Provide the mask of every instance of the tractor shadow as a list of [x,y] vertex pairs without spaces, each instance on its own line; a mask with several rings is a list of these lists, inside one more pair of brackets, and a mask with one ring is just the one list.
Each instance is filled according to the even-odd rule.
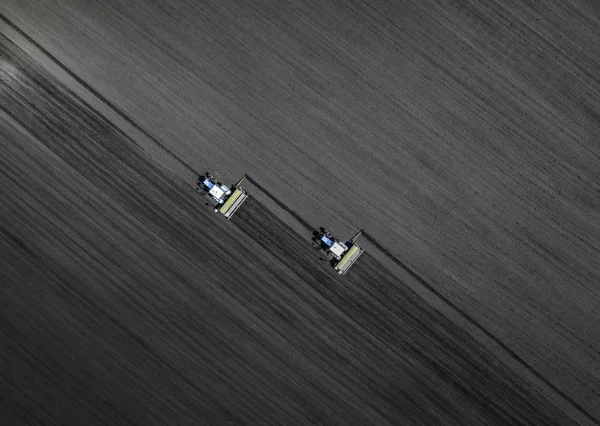
[[325,232],[325,228],[321,227],[320,226],[319,230],[313,230],[311,239],[312,243],[311,244],[316,247],[317,250],[321,250],[322,248],[319,242],[319,235]]
[[315,250],[319,251],[323,251],[323,253],[326,253],[324,258],[323,256],[319,257],[319,261],[327,261],[333,266],[335,265],[336,259],[331,257],[331,255],[325,251],[319,241],[319,236],[326,232],[324,227],[321,227],[317,230],[313,230],[311,239],[311,243]]
[[[203,186],[204,180],[207,178],[212,178],[212,176],[208,172],[203,175],[199,176],[196,183],[197,184],[195,189],[203,196],[206,196],[208,193],[207,189]],[[206,206],[211,206],[211,202],[207,201],[203,204]]]

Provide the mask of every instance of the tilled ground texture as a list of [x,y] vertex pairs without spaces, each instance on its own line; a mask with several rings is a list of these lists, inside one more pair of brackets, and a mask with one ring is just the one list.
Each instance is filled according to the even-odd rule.
[[0,139],[2,151],[0,158],[0,268],[2,315],[2,398],[0,414],[4,424],[358,424],[500,424],[571,424],[571,420],[472,338],[433,309],[370,254],[366,254],[346,277],[337,276],[311,245],[252,197],[230,222],[212,212],[193,188],[155,163],[123,133],[115,128],[4,37],[0,37]]
[[[59,2],[4,0],[0,3],[3,25],[10,21],[164,146],[147,149],[152,158],[166,166],[169,162],[166,149],[194,169],[215,171],[228,178],[248,173],[309,222],[332,227],[341,236],[362,228],[427,281],[430,286],[506,346],[530,369],[562,392],[592,418],[600,419],[600,325],[599,308],[600,254],[600,13],[597,0],[515,0],[478,2],[466,0],[381,1],[301,0],[277,2],[266,0],[121,0],[101,1],[63,0]],[[193,183],[194,178],[169,166],[174,174]],[[406,281],[415,291],[420,284]]]

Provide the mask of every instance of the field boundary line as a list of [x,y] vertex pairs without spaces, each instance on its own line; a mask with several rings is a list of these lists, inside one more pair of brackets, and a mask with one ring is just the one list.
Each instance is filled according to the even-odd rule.
[[[363,236],[386,257],[398,266],[468,322],[479,330],[506,352],[511,358],[524,367],[582,414],[595,424],[600,424],[598,420],[584,408],[538,372],[517,354],[469,315],[437,290],[416,272],[395,256],[367,232],[363,232]],[[143,135],[183,167],[194,174],[198,175],[197,171],[168,148],[158,139],[136,122],[126,113],[95,89],[88,83],[72,71],[63,63],[2,13],[0,13],[0,20],[10,27],[40,51],[85,89],[106,106]],[[316,230],[297,213],[291,209],[251,177],[247,176],[248,181],[278,206],[290,215],[309,231]]]
[[[532,373],[535,377],[546,385],[595,424],[600,424],[596,418],[584,408],[532,367],[521,357],[498,338],[434,287],[410,267],[395,256],[372,236],[364,230],[361,235],[386,257],[402,269],[420,284],[428,290],[470,324],[483,333],[488,338],[494,342],[503,350],[515,361]],[[310,231],[316,230],[297,213],[286,205],[274,195],[267,190],[254,179],[247,175],[246,179],[271,200]],[[410,287],[406,286],[411,292],[415,293]]]
[[0,12],[0,19],[40,51],[85,89],[128,123],[146,137],[167,154],[177,161],[179,164],[195,174],[198,173],[191,166],[182,160],[159,140],[136,122],[126,113],[112,102],[95,89],[88,83],[76,74],[57,58],[19,27],[4,15]]

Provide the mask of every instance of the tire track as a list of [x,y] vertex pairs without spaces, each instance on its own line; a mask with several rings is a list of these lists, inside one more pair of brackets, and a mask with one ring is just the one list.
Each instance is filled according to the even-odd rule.
[[[503,402],[497,404],[492,396],[480,397],[477,392],[487,386],[480,374],[478,389],[473,389],[454,371],[454,360],[428,354],[432,344],[445,352],[435,326],[453,336],[461,332],[425,304],[417,307],[408,319],[402,319],[383,302],[389,295],[371,295],[361,300],[353,289],[365,289],[374,283],[394,291],[407,292],[394,278],[368,255],[365,265],[357,264],[351,287],[310,251],[303,240],[252,198],[236,216],[239,232],[235,233],[229,223],[196,211],[201,202],[194,203],[180,185],[170,181],[141,154],[128,146],[132,141],[94,113],[87,104],[39,70],[28,68],[22,52],[19,59],[12,57],[32,79],[27,96],[14,92],[5,111],[37,136],[38,142],[62,160],[60,164],[48,159],[48,169],[63,167],[76,171],[76,180],[60,182],[73,191],[64,198],[61,213],[69,212],[80,220],[60,223],[49,214],[57,198],[41,177],[49,178],[45,171],[30,170],[31,176],[25,176],[29,159],[15,149],[10,159],[21,166],[22,187],[14,179],[3,182],[10,201],[26,207],[25,197],[35,199],[45,210],[18,218],[16,212],[4,211],[16,228],[14,240],[29,239],[18,246],[27,247],[45,262],[61,264],[60,280],[49,279],[45,284],[55,286],[55,281],[67,281],[66,293],[85,281],[79,301],[107,318],[110,329],[129,320],[141,327],[163,307],[173,319],[172,326],[191,333],[186,337],[163,326],[170,321],[154,316],[153,328],[162,328],[146,335],[139,329],[127,328],[125,334],[143,354],[159,350],[152,366],[163,372],[183,375],[198,364],[183,361],[151,339],[175,341],[188,358],[203,352],[205,365],[218,365],[217,357],[234,351],[241,358],[248,355],[254,362],[244,367],[259,373],[246,373],[245,396],[249,397],[253,379],[274,392],[289,392],[326,417],[349,424],[358,419],[368,423],[395,422],[400,418],[436,423],[450,417],[457,424],[467,416],[488,423],[528,423],[545,418],[534,391],[514,378],[517,394],[503,384],[504,377],[487,383]],[[202,329],[202,321],[190,311],[191,321],[178,313],[179,303],[193,309],[183,298],[160,297],[161,281],[149,285],[126,274],[108,274],[86,262],[96,256],[94,262],[125,271],[139,263],[137,274],[144,269],[170,277],[164,280],[196,301],[204,298],[225,311],[210,322],[215,328],[224,330],[226,338]],[[238,277],[246,277],[252,286],[267,285],[273,294],[280,292],[281,300],[271,299],[267,291],[244,299],[226,290],[236,284],[226,280],[202,281],[198,292],[196,277],[211,274],[197,266],[193,254],[202,258],[235,256],[229,264]],[[92,188],[90,196],[115,200],[116,211],[98,216],[107,226],[105,231],[88,223],[92,204],[80,212],[68,206],[68,199],[80,198],[84,180]],[[298,418],[315,422],[319,419],[294,407],[290,398],[281,404],[263,394],[258,385],[253,401],[278,409],[269,423],[285,418],[285,410],[291,410]],[[50,254],[39,240],[35,249],[36,236],[18,223],[22,220],[56,239],[56,253]],[[172,266],[162,261],[154,247],[135,248],[137,238],[153,233],[163,253],[171,253]],[[106,306],[94,302],[93,277],[113,288],[115,299],[105,300]],[[244,422],[243,417],[213,399],[212,406],[196,407],[196,412],[209,411],[217,418],[224,414]],[[302,307],[319,312],[308,318],[291,302],[294,284],[307,293]],[[310,230],[310,225],[264,188],[256,186],[275,202]],[[21,271],[9,277],[13,299],[28,296],[18,288]],[[211,374],[226,387],[236,378],[223,367]],[[198,216],[218,230],[227,244],[194,223]],[[410,341],[418,326],[430,338],[419,347]],[[186,375],[185,384],[193,396],[207,393]],[[297,337],[303,345],[289,339],[289,319],[296,316]],[[452,346],[464,369],[473,362],[470,354],[461,354]],[[68,256],[88,277],[69,270],[68,262],[56,256]],[[464,402],[454,396],[459,395],[477,405],[476,413],[466,413]],[[102,243],[103,235],[112,235],[118,242],[111,251]],[[487,359],[484,370],[494,363],[474,344],[468,349]],[[129,221],[143,224],[135,230],[118,217],[119,208]],[[286,362],[279,343],[298,358]],[[330,403],[318,407],[309,389]],[[250,252],[243,249],[253,249],[258,271],[249,265]],[[61,319],[60,311],[48,312],[51,307],[41,312]],[[429,316],[430,326],[415,320],[421,316]],[[235,339],[239,334],[249,336],[241,346]],[[94,354],[78,352],[80,363]],[[16,47],[4,42],[3,54]],[[11,320],[27,321],[11,311]],[[76,233],[70,238],[63,229],[70,227]],[[117,312],[122,319],[111,321],[111,312]],[[27,183],[39,191],[26,194]],[[506,401],[523,407],[521,414]],[[212,343],[204,348],[200,341],[208,338]],[[251,324],[260,324],[260,332],[253,331]],[[232,254],[234,242],[242,247]],[[243,308],[243,301],[250,299],[254,302]],[[525,396],[535,400],[533,409]],[[413,346],[404,353],[403,343]],[[265,413],[254,413],[256,421]],[[279,307],[286,314],[272,312]],[[30,300],[29,310],[37,306]],[[218,268],[210,271],[218,277]],[[278,306],[287,297],[288,304]],[[60,294],[54,300],[59,305]]]
[[[456,311],[464,318],[484,333],[501,347],[514,359],[522,365],[543,382],[576,408],[590,420],[596,422],[595,418],[580,405],[537,372],[515,353],[467,314],[436,290],[414,271],[394,256],[374,238],[365,232],[366,239],[370,242],[386,256],[403,269],[424,286]],[[34,44],[87,89],[134,127],[144,134],[189,170],[197,174],[197,172],[145,131],[125,114],[100,95],[86,83],[79,79],[33,40],[27,38]],[[284,210],[292,216],[309,231],[315,229],[299,215],[284,204],[255,180],[248,176],[248,181]],[[308,277],[313,266],[311,265],[297,272],[298,276]],[[135,210],[155,210],[151,205],[141,205]],[[56,95],[56,92],[48,92],[48,88],[43,85],[39,88],[52,97]],[[20,32],[26,37],[14,24],[2,16],[3,20]],[[70,96],[74,97],[88,107],[79,97],[70,92]],[[5,110],[9,115],[18,120],[17,116],[10,111]],[[27,108],[35,110],[35,106],[29,101]],[[84,121],[91,122],[96,119],[85,117]],[[43,116],[45,112],[39,109],[36,113]],[[136,198],[135,194],[131,191],[129,196]],[[260,235],[253,235],[256,239],[260,240]],[[285,257],[279,259],[284,262]],[[104,163],[104,168],[109,163]],[[117,132],[124,136],[123,132]]]
[[[584,415],[591,421],[595,423],[599,423],[597,419],[582,406],[573,399],[536,370],[505,344],[469,315],[430,284],[415,271],[395,256],[366,231],[361,235],[381,252],[385,256],[405,271],[413,278],[423,286],[455,311],[462,317],[496,343],[513,359],[525,368]],[[315,229],[291,209],[253,179],[248,176],[248,180],[281,208],[303,225],[307,230],[312,231]]]
[[[23,37],[57,65],[71,77],[92,94],[99,100],[147,138],[163,151],[192,173],[198,175],[198,172],[178,157],[178,156],[155,137],[138,124],[128,115],[105,97],[88,83],[74,73],[53,55],[3,14],[0,12],[0,19]],[[74,92],[70,92],[75,96]]]

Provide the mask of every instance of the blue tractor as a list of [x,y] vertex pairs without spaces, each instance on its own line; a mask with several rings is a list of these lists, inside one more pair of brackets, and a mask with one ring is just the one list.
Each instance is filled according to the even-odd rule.
[[249,195],[246,191],[242,189],[240,185],[246,177],[245,175],[234,185],[230,187],[224,185],[208,173],[204,174],[206,175],[200,177],[198,183],[203,192],[216,202],[215,208],[215,212],[220,212],[228,219],[230,219],[248,197]]
[[336,271],[340,274],[344,275],[358,259],[363,254],[364,250],[357,245],[355,241],[362,232],[362,230],[345,243],[338,240],[331,235],[329,231],[321,228],[321,232],[317,234],[317,241],[321,249],[323,249],[327,255],[333,257],[332,263]]

